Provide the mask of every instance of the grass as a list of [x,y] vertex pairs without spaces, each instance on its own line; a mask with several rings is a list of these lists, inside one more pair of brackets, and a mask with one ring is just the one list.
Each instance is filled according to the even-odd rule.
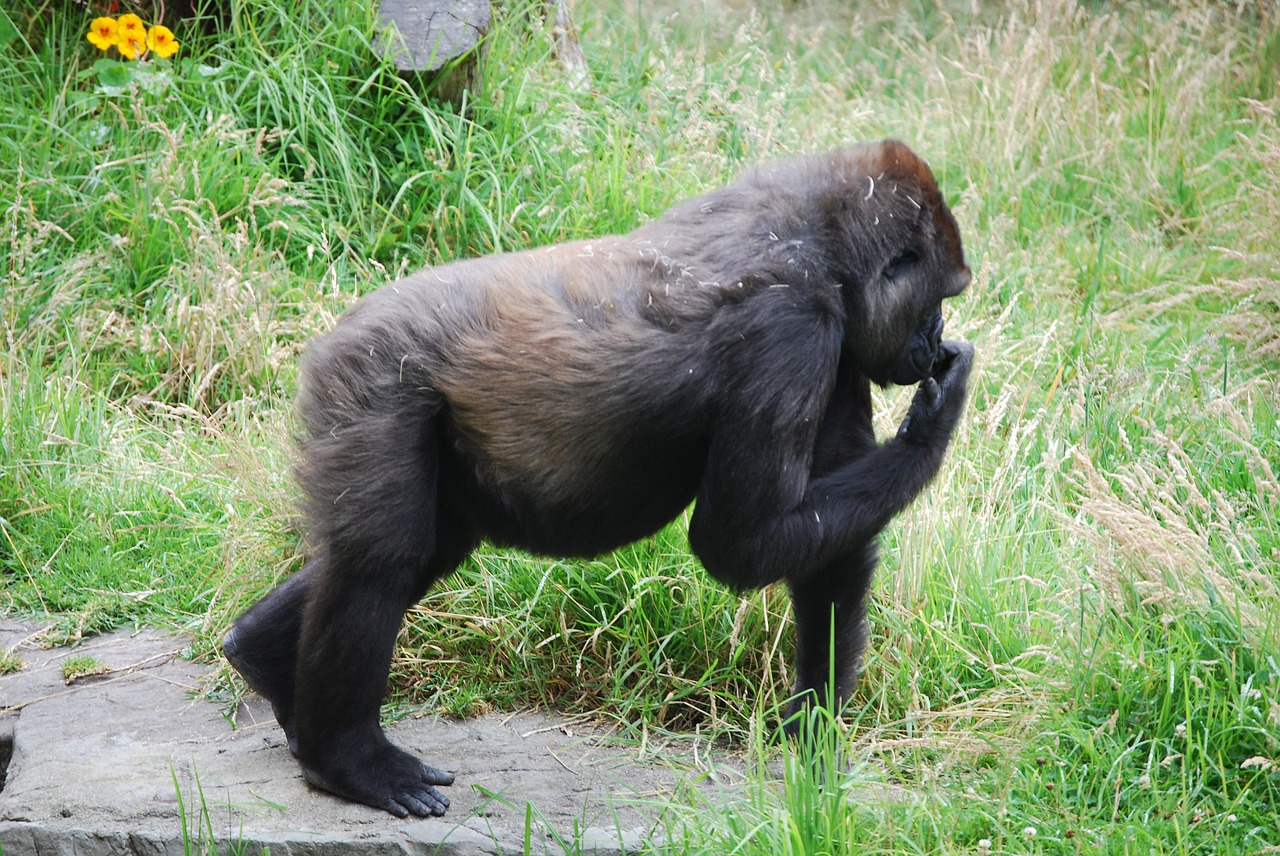
[[109,672],[110,668],[99,661],[91,654],[76,654],[69,656],[63,661],[60,672],[66,684],[70,685],[81,679],[105,674]]
[[[230,856],[244,856],[251,852],[251,844],[244,840],[243,829],[230,828],[220,835],[214,824],[213,816],[218,806],[210,802],[203,789],[198,770],[193,766],[181,770],[171,764],[170,771],[180,824],[183,856],[216,856],[220,853],[226,853]],[[265,855],[270,853],[270,847],[259,847],[259,853]],[[184,799],[184,782],[187,786],[187,794]],[[270,808],[283,808],[271,804]]]
[[[236,3],[222,32],[185,24],[176,60],[137,91],[100,91],[78,6],[54,13],[22,2],[0,14],[0,90],[11,107],[0,121],[0,611],[53,616],[58,641],[137,621],[189,629],[206,654],[235,613],[299,562],[290,481],[290,399],[298,353],[355,297],[420,264],[631,228],[683,196],[727,180],[742,164],[859,139],[899,135],[929,158],[960,222],[976,281],[948,311],[948,329],[979,348],[969,414],[939,480],[886,532],[864,675],[840,745],[789,756],[768,742],[789,676],[790,631],[783,591],[731,598],[695,567],[678,521],[658,536],[592,562],[557,562],[488,548],[409,614],[395,665],[396,702],[460,714],[541,703],[745,748],[757,769],[726,805],[677,795],[665,853],[1259,853],[1280,847],[1274,816],[1280,801],[1280,323],[1279,19],[1270,5],[1034,3],[816,2],[754,13],[736,4],[578,4],[593,80],[586,91],[563,86],[541,30],[517,9],[502,9],[490,48],[486,92],[464,114],[424,101],[367,50],[374,24],[365,3]],[[891,433],[909,394],[891,390],[877,397],[877,426]]]
[[0,675],[5,675],[15,673],[24,668],[24,663],[21,658],[9,651],[0,651]]

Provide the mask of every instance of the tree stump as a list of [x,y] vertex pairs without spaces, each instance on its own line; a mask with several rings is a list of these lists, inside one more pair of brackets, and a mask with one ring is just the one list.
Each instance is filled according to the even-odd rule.
[[457,102],[465,91],[475,93],[481,89],[486,36],[492,19],[489,0],[380,0],[379,20],[388,29],[376,42],[377,49],[392,58],[400,72],[426,79],[435,95],[443,100]]

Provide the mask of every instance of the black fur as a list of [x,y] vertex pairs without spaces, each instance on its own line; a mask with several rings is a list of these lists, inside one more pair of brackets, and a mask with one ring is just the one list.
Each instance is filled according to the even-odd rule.
[[[434,788],[453,779],[388,743],[377,721],[393,646],[404,611],[484,538],[542,553],[590,557],[651,533],[695,502],[689,540],[708,572],[736,591],[787,582],[799,631],[793,709],[848,698],[864,640],[865,595],[877,560],[875,537],[936,474],[963,406],[972,347],[942,340],[941,301],[962,291],[969,279],[957,227],[926,164],[900,143],[890,141],[766,166],[721,189],[690,200],[630,234],[460,262],[420,272],[368,295],[311,348],[304,365],[299,407],[305,428],[299,477],[305,494],[313,559],[239,619],[226,638],[224,653],[254,689],[269,699],[309,782],[337,794],[402,815],[442,814],[449,801]],[[881,445],[872,430],[870,383],[921,384],[898,435]]]

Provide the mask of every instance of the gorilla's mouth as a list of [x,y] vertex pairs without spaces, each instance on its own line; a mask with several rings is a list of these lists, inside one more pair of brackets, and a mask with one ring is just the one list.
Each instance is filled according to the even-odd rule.
[[940,355],[939,349],[941,344],[944,323],[941,313],[937,313],[933,318],[927,330],[922,330],[909,353],[909,359],[912,367],[918,375],[917,380],[923,380],[931,376]]
[[923,380],[931,375],[933,367],[937,359],[938,353],[936,348],[929,349],[923,348],[914,349],[911,355],[912,366],[918,372],[920,380]]
[[932,375],[939,355],[937,349],[921,342],[903,353],[887,373],[888,383],[900,386],[910,386],[920,383]]

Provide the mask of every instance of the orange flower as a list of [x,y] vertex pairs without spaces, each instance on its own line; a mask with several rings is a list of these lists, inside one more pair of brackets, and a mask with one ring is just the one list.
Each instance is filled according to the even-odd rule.
[[116,20],[108,17],[98,17],[92,22],[87,38],[93,45],[101,50],[105,51],[118,43],[118,26]]
[[172,32],[166,27],[162,25],[157,25],[150,28],[147,34],[147,46],[157,57],[168,58],[178,51],[179,45]]
[[135,59],[146,50],[146,28],[141,18],[135,14],[129,13],[120,16],[117,22],[118,28],[118,40],[116,45],[121,55],[130,60]]

